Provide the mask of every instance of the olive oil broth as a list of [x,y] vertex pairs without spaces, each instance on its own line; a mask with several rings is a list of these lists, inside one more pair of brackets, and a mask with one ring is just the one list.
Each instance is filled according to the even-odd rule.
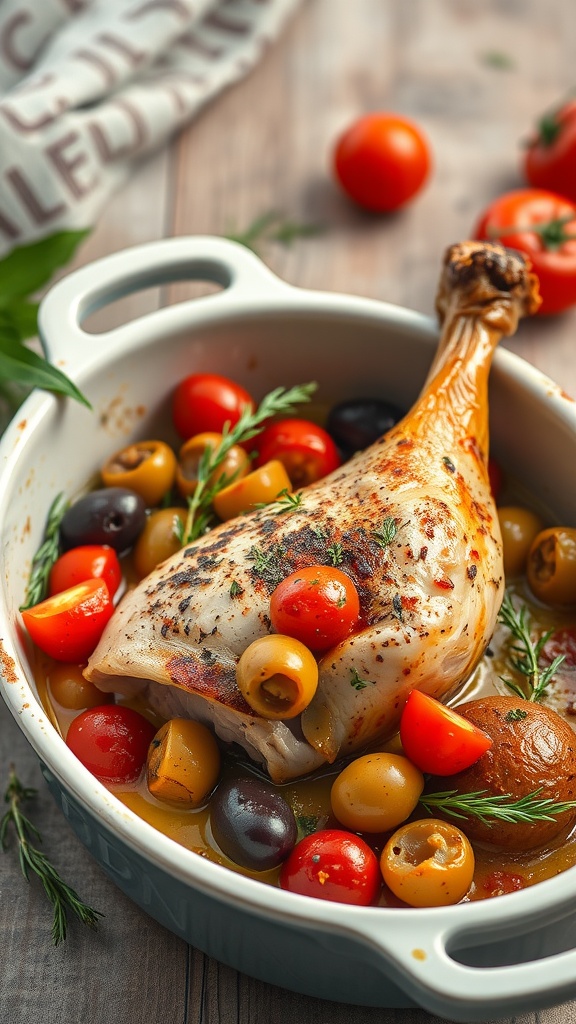
[[[561,873],[576,864],[576,825],[558,836],[551,845],[524,853],[512,853],[474,843],[475,863],[474,881],[463,901],[483,899],[528,886]],[[274,886],[279,884],[280,867],[258,872],[239,866],[224,855],[211,835],[209,803],[196,809],[181,809],[158,800],[149,792],[144,771],[135,783],[108,787],[123,804],[159,831],[184,847],[223,866]],[[298,825],[299,837],[322,828],[343,828],[331,812],[330,789],[343,764],[339,763],[317,771],[312,775],[277,787],[293,810]],[[470,700],[496,693],[511,695],[501,677],[510,678],[521,686],[522,678],[511,667],[507,655],[511,640],[507,630],[498,624],[490,647],[475,672],[450,703],[453,707]],[[40,699],[47,714],[64,739],[71,721],[79,712],[63,708],[50,693],[50,673],[56,663],[35,650],[35,675]],[[576,669],[567,667],[548,686],[544,703],[555,710],[576,730]],[[527,605],[533,629],[539,633],[575,624],[573,614],[544,607],[535,602],[523,580],[517,580],[508,588]],[[251,776],[266,777],[258,767],[234,751],[222,749],[222,780],[246,778]],[[120,697],[118,703],[125,703],[141,712],[159,728],[164,722],[138,699],[126,700]],[[394,830],[378,835],[361,834],[378,856]],[[406,906],[383,885],[379,901],[382,906]],[[374,749],[397,752],[401,750],[398,736]],[[410,820],[426,817],[426,813],[417,808]]]

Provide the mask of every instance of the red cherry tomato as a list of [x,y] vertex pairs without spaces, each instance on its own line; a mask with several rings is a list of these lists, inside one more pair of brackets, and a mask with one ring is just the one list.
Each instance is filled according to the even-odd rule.
[[277,633],[292,637],[298,640],[312,651],[324,651],[347,637],[355,626],[359,616],[359,596],[353,581],[339,569],[330,566],[314,565],[294,572],[284,579],[273,592],[270,599],[270,615],[272,626]]
[[22,618],[33,642],[46,654],[58,661],[78,663],[86,660],[93,651],[113,611],[113,605],[107,585],[102,579],[89,579],[49,598],[31,608],[22,611]]
[[116,550],[106,545],[85,545],[71,549],[58,558],[54,564],[50,573],[48,589],[51,596],[61,592],[89,579],[103,579],[107,585],[111,596],[115,594],[122,580],[122,571]]
[[359,906],[367,906],[375,902],[381,887],[381,875],[377,857],[364,840],[349,832],[335,829],[328,829],[311,834],[296,845],[282,867],[280,877],[280,884],[282,888],[294,893]]
[[576,100],[570,100],[542,117],[533,136],[524,152],[524,172],[529,183],[534,187],[550,190],[559,194],[576,203]]
[[450,708],[424,693],[415,689],[409,694],[400,723],[400,738],[404,752],[410,761],[423,772],[441,776],[452,775],[465,769],[475,763],[492,744],[492,739],[477,727]]
[[489,205],[482,214],[474,230],[474,237],[498,242],[507,247],[519,250],[526,254],[539,281],[542,302],[538,312],[548,314],[558,313],[576,303],[576,206],[566,199],[551,192],[537,189],[520,189],[503,194]]
[[429,175],[431,167],[431,154],[428,142],[420,127],[408,119],[395,114],[378,112],[363,116],[346,129],[337,142],[333,156],[334,174],[345,192],[360,205],[376,212],[392,211],[408,202],[420,191]]
[[81,762],[91,773],[102,781],[120,783],[133,781],[139,776],[146,761],[149,746],[156,733],[156,727],[139,713],[129,707],[117,705],[102,705],[84,711],[73,720],[69,727],[66,739],[67,745]]
[[234,426],[238,421],[243,410],[247,405],[252,411],[255,407],[254,400],[242,386],[227,378],[216,374],[200,373],[190,375],[180,382],[175,391],[173,398],[172,411],[175,428],[184,440],[205,432],[214,432],[221,433],[225,423]]
[[310,421],[302,419],[284,419],[269,425],[253,442],[253,447],[257,448],[258,454],[254,464],[258,467],[276,459],[283,463],[294,488],[305,486],[327,475],[341,465],[341,459],[334,441],[324,429]]

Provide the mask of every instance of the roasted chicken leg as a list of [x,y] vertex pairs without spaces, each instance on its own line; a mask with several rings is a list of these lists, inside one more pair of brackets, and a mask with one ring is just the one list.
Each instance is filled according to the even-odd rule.
[[[144,689],[146,698],[163,716],[191,716],[212,725],[223,741],[238,743],[280,783],[394,734],[409,690],[417,687],[442,700],[455,692],[472,672],[491,638],[502,597],[503,575],[499,527],[488,479],[488,372],[499,337],[514,333],[519,317],[534,311],[538,303],[536,283],[519,255],[487,243],[466,242],[447,250],[436,304],[443,325],[439,347],[422,393],[411,411],[391,432],[321,482],[306,488],[300,508],[280,517],[262,509],[221,525],[159,566],[121,601],[86,669],[86,676],[103,690],[130,693]],[[254,714],[236,687],[235,666],[248,644],[270,631],[269,597],[280,580],[302,566],[329,562],[327,547],[339,543],[343,558],[340,568],[353,578],[361,598],[361,628],[320,658],[317,694],[298,720],[269,721]]]

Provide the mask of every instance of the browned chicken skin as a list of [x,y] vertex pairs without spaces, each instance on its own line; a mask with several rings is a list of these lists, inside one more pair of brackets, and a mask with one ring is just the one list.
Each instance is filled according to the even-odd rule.
[[[499,527],[488,479],[488,372],[499,337],[514,333],[520,316],[533,312],[538,306],[536,282],[519,255],[487,243],[466,242],[447,250],[437,301],[443,328],[438,351],[422,392],[413,409],[391,432],[325,479],[305,490],[301,507],[283,517],[261,510],[224,524],[162,564],[120,603],[85,672],[103,690],[130,692],[144,688],[148,700],[166,717],[185,714],[212,724],[223,740],[239,742],[253,758],[265,764],[275,782],[295,777],[394,733],[408,692],[416,687],[442,699],[456,691],[477,665],[492,635],[502,597],[503,575]],[[269,598],[279,580],[300,567],[329,562],[327,547],[339,543],[344,557],[340,568],[354,580],[361,598],[361,628],[320,658],[318,692],[299,720],[280,722],[258,718],[244,702],[234,679],[237,660],[249,643],[270,631]]]

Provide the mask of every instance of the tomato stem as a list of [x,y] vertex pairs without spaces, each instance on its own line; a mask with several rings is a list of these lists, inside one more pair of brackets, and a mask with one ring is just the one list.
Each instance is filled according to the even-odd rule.
[[565,231],[566,224],[576,221],[576,211],[557,218],[535,224],[520,226],[511,225],[506,228],[488,229],[488,234],[491,240],[500,239],[511,235],[529,232],[538,234],[542,240],[545,249],[549,251],[557,250],[567,241],[576,240],[576,234]]

